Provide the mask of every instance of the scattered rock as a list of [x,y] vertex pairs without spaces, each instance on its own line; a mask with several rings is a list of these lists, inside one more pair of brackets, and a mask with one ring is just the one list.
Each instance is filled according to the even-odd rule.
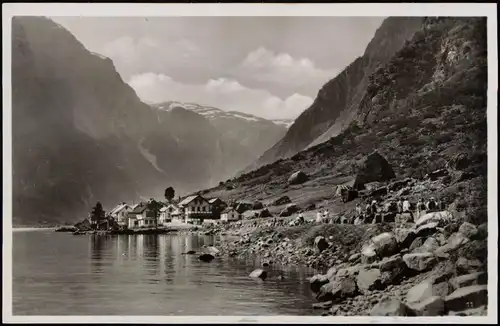
[[385,158],[376,151],[364,158],[359,167],[357,173],[353,186],[354,189],[362,189],[366,183],[377,181],[386,181],[395,178],[395,174],[391,166]]
[[203,254],[199,256],[199,260],[200,260],[204,262],[211,262],[215,257],[213,255],[209,254]]
[[453,278],[449,280],[449,283],[453,289],[454,290],[456,290],[463,287],[474,285],[483,285],[487,284],[487,274],[484,272],[477,272],[475,273],[467,274],[456,277]]
[[357,253],[352,255],[348,258],[349,263],[350,262],[355,262],[361,258],[361,254],[360,253]]
[[436,226],[442,227],[448,224],[452,221],[453,217],[453,215],[448,211],[441,211],[437,212],[434,212],[428,213],[422,216],[415,221],[415,227],[417,228],[423,225],[434,222],[436,222],[439,224]]
[[300,184],[307,181],[309,179],[308,175],[301,171],[297,171],[290,176],[288,180],[288,183],[292,185],[299,184]]
[[399,244],[400,248],[408,248],[412,243],[416,237],[416,236],[413,230],[406,228],[395,228],[394,233],[396,240]]
[[326,240],[323,236],[317,236],[314,241],[314,244],[315,248],[321,252],[328,248],[329,246],[328,242]]
[[488,228],[487,223],[483,223],[477,227],[477,232],[471,238],[471,240],[482,240],[487,239],[488,235]]
[[372,263],[376,261],[378,257],[377,258],[376,248],[375,244],[371,243],[367,244],[364,244],[366,245],[362,248],[361,255],[361,262],[364,264],[368,264]]
[[436,256],[431,253],[411,253],[403,256],[403,260],[406,264],[408,268],[417,271],[422,272],[428,270],[434,266],[437,262]]
[[420,226],[415,230],[415,233],[416,237],[427,237],[436,233],[438,224],[437,222],[429,222],[431,223],[427,223]]
[[431,296],[424,300],[411,306],[414,312],[415,311],[417,315],[422,316],[441,316],[445,314],[445,301],[439,296]]
[[412,251],[413,251],[418,248],[422,246],[423,246],[424,242],[425,242],[425,238],[419,237],[420,238],[416,238],[411,244],[409,248],[410,253]]
[[214,246],[209,246],[208,249],[210,252],[210,253],[215,254],[219,254],[220,252],[220,250]]
[[337,273],[337,271],[336,267],[333,266],[329,268],[326,275],[328,279],[333,279]]
[[386,297],[379,302],[370,312],[370,316],[414,316],[417,314],[413,310],[399,300]]
[[455,249],[468,242],[469,242],[469,239],[463,234],[459,232],[456,232],[451,235],[447,240],[447,244],[445,245],[448,251],[454,250]]
[[460,257],[456,262],[457,270],[460,274],[467,273],[476,272],[480,270],[483,266],[483,264],[477,259],[468,259],[464,257]]
[[323,285],[329,283],[329,279],[327,275],[323,275],[319,274],[314,276],[310,279],[310,286],[311,290],[315,293],[318,293]]
[[187,255],[192,255],[196,254],[196,251],[190,250],[185,253]]
[[462,234],[468,238],[472,238],[473,237],[477,234],[478,231],[476,226],[470,223],[466,222],[464,222],[460,227],[458,232]]
[[437,240],[433,237],[428,237],[421,247],[415,249],[414,252],[429,252],[431,253],[438,249],[440,245],[439,244]]
[[445,306],[448,311],[462,311],[467,309],[476,308],[483,305],[487,305],[488,299],[488,294],[487,285],[473,285],[458,289],[451,294],[445,298]]
[[378,256],[382,258],[383,257],[388,257],[396,253],[398,249],[398,244],[395,237],[393,233],[385,232],[374,237],[370,240],[376,245],[375,250]]
[[257,269],[253,271],[248,275],[252,278],[259,278],[263,280],[267,278],[267,272],[264,270],[261,269]]
[[381,273],[379,269],[362,269],[359,273],[356,280],[357,286],[361,291],[366,292],[383,288],[380,279]]
[[331,282],[326,284],[321,287],[319,292],[316,297],[318,301],[322,302],[325,301],[340,302],[346,298],[355,296],[357,293],[357,289],[356,284],[354,280],[350,278],[345,278],[344,280]]
[[428,281],[424,281],[420,283],[411,288],[408,292],[406,296],[406,301],[410,304],[418,303],[423,301],[433,296],[433,285]]
[[444,298],[449,295],[452,291],[452,288],[449,283],[445,281],[446,282],[436,283],[438,284],[433,284],[432,289],[433,295],[435,296],[439,296],[443,298]]
[[476,259],[484,263],[487,261],[487,256],[488,250],[487,245],[487,241],[473,240],[474,241],[469,241],[459,247],[456,253],[458,257],[462,257],[470,260],[474,260]]
[[291,203],[291,201],[289,197],[287,196],[283,196],[273,202],[273,203],[274,206],[278,206],[286,204]]

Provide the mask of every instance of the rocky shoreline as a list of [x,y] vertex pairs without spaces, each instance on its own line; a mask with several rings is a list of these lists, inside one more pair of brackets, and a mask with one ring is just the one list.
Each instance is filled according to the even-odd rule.
[[239,239],[222,241],[218,245],[219,255],[241,258],[255,257],[261,261],[264,269],[271,264],[292,265],[307,265],[317,270],[319,274],[310,279],[311,289],[318,301],[312,308],[324,310],[324,315],[418,316],[467,315],[487,315],[487,224],[476,226],[470,223],[458,221],[449,211],[427,213],[414,222],[401,225],[390,223],[360,225],[307,223],[299,226],[289,226],[284,222],[279,226],[270,226],[270,221],[265,219],[245,225],[217,226],[203,233],[237,235]]

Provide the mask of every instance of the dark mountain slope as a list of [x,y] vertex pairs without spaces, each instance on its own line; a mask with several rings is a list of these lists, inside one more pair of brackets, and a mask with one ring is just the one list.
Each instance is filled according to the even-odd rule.
[[[13,31],[12,50],[13,174],[13,209],[14,225],[28,225],[50,222],[75,221],[86,215],[96,201],[102,201],[105,210],[124,200],[130,202],[151,197],[162,197],[165,187],[173,186],[179,194],[214,185],[231,176],[259,156],[266,148],[246,146],[246,151],[235,151],[242,140],[240,135],[223,135],[213,123],[198,113],[179,108],[170,112],[161,111],[141,102],[131,87],[123,82],[110,59],[88,51],[71,33],[49,19],[42,17],[15,17],[12,22]],[[278,133],[274,141],[282,136],[281,127],[268,122]]]
[[[418,179],[439,168],[447,168],[450,175],[444,188],[433,188],[430,183],[423,193],[409,193],[410,199],[415,200],[420,196],[436,195],[475,222],[486,220],[487,162],[487,126],[486,107],[487,77],[486,20],[481,18],[426,18],[417,34],[383,66],[376,70],[370,77],[355,115],[356,119],[339,135],[286,159],[282,159],[241,176],[222,186],[204,191],[207,196],[221,196],[229,200],[237,199],[270,201],[282,195],[288,195],[292,200],[300,205],[313,202],[320,203],[325,199],[332,204],[335,185],[354,179],[357,163],[366,155],[376,150],[389,160],[398,178],[411,177]],[[299,169],[309,174],[310,180],[301,185],[291,187],[287,182],[288,176]],[[335,210],[342,210],[344,206],[336,201]]]
[[[363,56],[357,59],[347,67],[338,75],[322,87],[312,105],[298,117],[283,139],[270,149],[254,164],[249,167],[245,171],[270,163],[278,159],[288,157],[304,149],[322,135],[330,128],[334,128],[338,134],[341,129],[342,123],[357,106],[362,97],[362,93],[368,81],[368,77],[378,66],[386,63],[421,26],[422,18],[416,17],[390,17],[385,20],[376,32],[372,40],[367,47]],[[316,143],[328,140],[329,137]],[[331,132],[331,137],[336,132]]]

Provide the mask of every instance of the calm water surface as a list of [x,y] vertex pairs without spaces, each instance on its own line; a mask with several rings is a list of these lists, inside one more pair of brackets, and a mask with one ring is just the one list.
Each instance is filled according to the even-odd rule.
[[[218,258],[210,263],[200,262],[195,256],[181,254],[189,250],[203,251],[202,245],[217,245],[218,239],[210,236],[176,235],[135,235],[101,236],[93,235],[77,236],[67,233],[57,233],[52,230],[13,231],[13,315],[318,315],[311,306],[315,301],[306,278],[315,274],[311,269],[285,269],[275,266],[268,270],[268,279],[262,281],[249,278],[248,273],[261,265],[257,262],[225,258]],[[278,280],[278,272],[283,272],[284,280]]]

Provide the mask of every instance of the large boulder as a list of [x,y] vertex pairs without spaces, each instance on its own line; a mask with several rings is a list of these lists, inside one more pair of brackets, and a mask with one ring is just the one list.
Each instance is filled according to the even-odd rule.
[[394,234],[390,232],[386,232],[373,237],[372,237],[370,241],[373,245],[378,257],[382,258],[384,257],[388,257],[394,254],[398,251],[398,243]]
[[199,256],[199,260],[200,260],[204,262],[211,262],[215,257],[213,255],[209,254],[203,254]]
[[257,201],[253,203],[253,205],[252,209],[255,210],[263,209],[264,207],[263,203],[258,201]]
[[447,225],[453,220],[453,216],[451,212],[447,211],[437,211],[439,212],[434,212],[428,213],[418,218],[415,222],[415,227],[417,228],[423,225],[428,224],[434,222],[436,222],[438,227],[443,227]]
[[320,252],[324,251],[326,249],[330,246],[329,245],[326,239],[322,236],[317,236],[314,241],[314,247]]
[[268,209],[264,209],[260,210],[257,214],[257,217],[262,218],[271,217],[273,216],[269,211]]
[[394,233],[396,240],[399,244],[400,248],[408,248],[412,243],[415,240],[416,236],[414,230],[406,228],[395,228]]
[[298,212],[299,210],[299,208],[294,204],[289,204],[285,207],[286,208],[282,210],[279,215],[281,217],[287,217],[292,215]]
[[487,274],[484,272],[477,272],[475,273],[467,274],[455,277],[450,279],[449,283],[453,289],[454,290],[456,290],[463,287],[474,285],[483,285],[487,284]]
[[437,259],[435,255],[432,253],[425,252],[427,253],[413,253],[407,254],[403,256],[403,260],[406,264],[409,269],[420,272],[426,271],[430,269],[436,265]]
[[371,310],[370,315],[373,316],[414,316],[417,314],[413,310],[399,300],[390,298],[391,297],[387,297],[383,299]]
[[372,269],[362,269],[357,276],[356,280],[358,288],[363,292],[368,292],[377,289],[382,289],[382,284],[380,279],[381,273],[379,269],[374,268]]
[[307,181],[309,179],[308,176],[308,175],[301,171],[297,171],[290,176],[288,180],[288,183],[292,185],[296,184],[300,184]]
[[476,234],[478,231],[477,227],[471,223],[465,222],[460,226],[459,231],[459,232],[466,236],[468,238],[473,238]]
[[263,280],[267,278],[267,272],[265,270],[259,269],[257,269],[253,271],[248,275],[252,278],[258,278]]
[[376,151],[367,156],[360,165],[357,172],[353,187],[355,189],[363,189],[364,185],[371,182],[378,181],[386,181],[395,178],[395,174],[391,166],[385,158]]
[[445,298],[445,306],[448,311],[460,311],[472,308],[476,308],[483,305],[487,305],[488,301],[488,292],[487,285],[473,285],[461,288],[460,288],[449,295]]
[[356,282],[351,278],[346,278],[339,281],[330,282],[326,284],[321,287],[319,292],[316,297],[317,300],[321,302],[330,301],[334,303],[339,302],[347,298],[356,296],[358,294],[357,289]]
[[441,316],[445,315],[445,302],[442,297],[438,296],[431,296],[424,300],[415,304],[411,305],[411,309],[419,316]]
[[319,274],[314,276],[309,280],[310,282],[310,287],[311,289],[314,293],[318,293],[319,292],[321,287],[326,284],[329,283],[329,279],[327,275],[325,275]]
[[428,281],[424,281],[412,287],[408,292],[406,296],[406,302],[410,304],[413,304],[418,303],[427,299],[433,296],[433,286],[432,282]]

